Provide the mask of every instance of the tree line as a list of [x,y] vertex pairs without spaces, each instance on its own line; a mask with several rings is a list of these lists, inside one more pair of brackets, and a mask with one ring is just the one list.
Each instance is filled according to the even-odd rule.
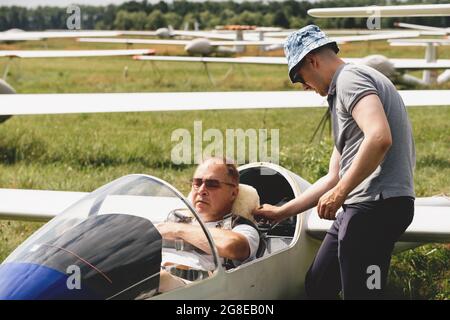
[[[170,25],[176,29],[182,29],[188,26],[191,30],[196,23],[202,29],[211,29],[217,25],[238,24],[262,26],[273,26],[285,28],[299,28],[313,22],[323,28],[366,28],[366,18],[317,19],[307,15],[307,10],[311,8],[357,6],[382,5],[386,4],[386,0],[379,1],[369,0],[325,0],[313,2],[288,0],[283,2],[277,1],[244,2],[222,1],[191,2],[184,0],[178,0],[168,3],[162,1],[153,4],[145,0],[126,2],[120,5],[96,6],[80,6],[81,18],[81,28],[85,30],[94,29],[113,30],[152,30]],[[31,8],[16,6],[0,6],[0,30],[4,31],[13,28],[28,30],[65,29],[68,16],[67,8],[46,6]],[[448,27],[450,23],[450,17],[407,17],[403,18],[381,18],[381,28],[391,28],[394,22],[398,21],[442,27]],[[446,3],[446,0],[392,0],[389,4]]]

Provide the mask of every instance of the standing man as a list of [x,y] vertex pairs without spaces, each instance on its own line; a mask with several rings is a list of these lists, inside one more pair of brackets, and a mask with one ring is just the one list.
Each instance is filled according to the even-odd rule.
[[[394,244],[412,221],[414,210],[414,198],[413,173],[415,162],[415,150],[411,127],[405,107],[401,97],[390,80],[380,73],[369,67],[344,63],[337,55],[339,49],[336,43],[330,39],[315,25],[309,25],[293,33],[287,38],[284,47],[289,69],[289,77],[293,83],[301,82],[305,90],[314,90],[322,96],[327,96],[331,115],[334,140],[334,148],[330,161],[328,174],[320,179],[301,195],[281,207],[264,204],[252,214],[274,221],[279,221],[307,210],[317,205],[318,214],[323,219],[335,220],[327,234],[306,276],[305,285],[307,297],[314,299],[336,299],[341,291],[344,299],[372,299],[381,298],[386,285],[391,256]],[[344,211],[336,217],[336,212],[342,206]]]

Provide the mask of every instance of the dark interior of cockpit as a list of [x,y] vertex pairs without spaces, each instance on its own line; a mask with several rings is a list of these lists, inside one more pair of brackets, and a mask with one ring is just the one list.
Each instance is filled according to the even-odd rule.
[[[273,169],[265,167],[252,167],[240,171],[240,183],[249,185],[255,188],[259,195],[261,204],[268,204],[280,206],[294,198],[294,193],[289,183],[283,175]],[[287,247],[291,242],[295,232],[296,224],[296,215],[283,221],[275,225],[271,225],[262,223],[258,223],[258,227],[264,236],[266,241],[266,249],[264,255],[273,253]]]

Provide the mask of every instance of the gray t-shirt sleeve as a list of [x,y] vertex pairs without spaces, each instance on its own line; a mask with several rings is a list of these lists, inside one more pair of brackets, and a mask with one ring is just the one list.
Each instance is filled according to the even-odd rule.
[[337,95],[341,101],[340,105],[344,108],[347,113],[351,114],[356,104],[364,97],[370,94],[377,94],[378,96],[378,91],[375,85],[374,81],[371,76],[361,70],[351,69],[349,70],[343,70],[338,79],[336,87]]

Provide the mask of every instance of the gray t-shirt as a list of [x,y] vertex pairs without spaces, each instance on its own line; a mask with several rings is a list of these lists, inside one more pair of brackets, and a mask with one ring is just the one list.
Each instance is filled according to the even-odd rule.
[[353,109],[359,100],[370,94],[376,94],[382,103],[390,128],[393,142],[385,157],[376,170],[351,192],[344,203],[349,204],[388,198],[403,196],[415,197],[414,191],[413,172],[415,164],[415,147],[410,123],[405,106],[400,95],[390,80],[381,73],[370,67],[351,64],[343,64],[338,69],[333,77],[328,94],[328,102],[330,106],[334,140],[335,145],[341,156],[339,171],[340,179],[349,168],[364,138],[363,133],[352,116]]

